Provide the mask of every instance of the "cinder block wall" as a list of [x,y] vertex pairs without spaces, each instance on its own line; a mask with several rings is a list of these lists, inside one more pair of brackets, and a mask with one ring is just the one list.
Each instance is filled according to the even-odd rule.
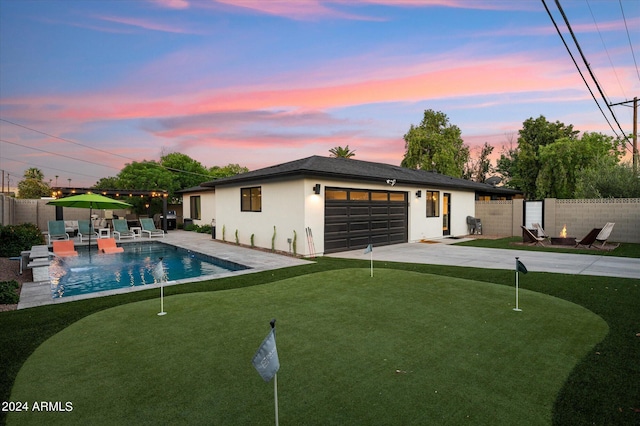
[[[640,199],[545,199],[543,215],[545,231],[552,236],[559,236],[562,229],[566,224],[568,236],[579,238],[585,237],[592,228],[601,228],[608,222],[616,223],[608,241],[615,242],[623,242],[640,243]],[[476,201],[476,215],[482,222],[484,235],[507,236],[522,236],[520,226],[523,222],[524,208],[522,199],[508,201]]]
[[602,199],[562,200],[555,200],[556,210],[556,219],[555,228],[551,235],[558,235],[562,228],[566,223],[568,235],[583,238],[592,228],[601,228],[608,222],[616,223],[608,241],[640,243],[640,199]]
[[475,208],[475,217],[480,218],[482,223],[483,234],[488,235],[492,235],[506,237],[513,235],[513,230],[510,225],[515,222],[513,204],[513,200],[496,200],[492,201],[476,201]]

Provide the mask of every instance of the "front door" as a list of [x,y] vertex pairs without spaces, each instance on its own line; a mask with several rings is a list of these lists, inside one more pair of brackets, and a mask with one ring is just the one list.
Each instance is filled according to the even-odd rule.
[[443,196],[443,236],[450,236],[450,227],[451,221],[450,217],[451,201],[451,193],[444,193]]

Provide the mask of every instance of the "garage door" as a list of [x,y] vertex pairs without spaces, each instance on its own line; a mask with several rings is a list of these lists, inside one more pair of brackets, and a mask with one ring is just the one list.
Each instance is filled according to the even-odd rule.
[[335,188],[325,188],[325,225],[324,244],[326,253],[365,248],[370,244],[377,246],[407,242],[408,236],[408,200],[406,192]]

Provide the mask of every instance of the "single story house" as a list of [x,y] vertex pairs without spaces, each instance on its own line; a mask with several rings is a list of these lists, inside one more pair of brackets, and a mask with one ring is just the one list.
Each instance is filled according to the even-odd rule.
[[214,222],[216,208],[215,199],[215,188],[209,187],[196,186],[178,191],[175,193],[182,195],[183,206],[182,210],[183,222],[186,220],[198,225],[210,225]]
[[443,175],[432,171],[410,169],[386,164],[342,158],[313,156],[305,158],[204,183],[199,187],[183,191],[184,217],[200,215],[193,222],[210,223],[213,218],[217,228],[216,239],[270,249],[293,252],[307,256],[376,246],[464,235],[468,234],[466,216],[475,216],[475,199],[510,199],[520,192]]

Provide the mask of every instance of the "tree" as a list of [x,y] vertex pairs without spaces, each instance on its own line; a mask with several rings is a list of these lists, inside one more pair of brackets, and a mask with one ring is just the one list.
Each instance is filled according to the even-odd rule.
[[620,143],[612,137],[597,133],[590,133],[586,132],[578,139],[567,137],[561,138],[550,144],[539,148],[539,160],[541,165],[536,182],[536,197],[540,199],[548,197],[559,198],[575,198],[577,175],[582,170],[593,167],[596,163],[603,164],[607,162],[613,165],[617,164],[622,153],[620,149]]
[[495,148],[486,141],[483,146],[479,150],[479,156],[477,160],[470,159],[465,168],[464,178],[478,182],[485,183],[488,175],[494,171],[489,157]]
[[621,163],[615,164],[610,157],[600,158],[590,167],[577,172],[575,198],[640,198],[640,180],[634,172],[632,166],[628,163]]
[[224,177],[233,176],[239,174],[248,172],[250,170],[246,167],[244,167],[237,164],[229,164],[223,167],[215,166],[209,168],[209,173],[211,177],[215,179]]
[[411,125],[409,130],[404,136],[406,152],[401,164],[404,167],[436,171],[443,174],[455,177],[463,177],[464,168],[469,158],[469,147],[464,145],[459,127],[450,124],[446,114],[430,110],[425,110],[422,122],[417,126]]
[[173,185],[176,190],[197,186],[201,183],[211,179],[209,172],[201,163],[184,154],[175,152],[164,155],[160,158],[160,165],[172,173],[174,180]]
[[517,148],[502,154],[497,166],[510,186],[523,191],[528,199],[536,194],[536,184],[539,172],[542,165],[539,155],[540,148],[548,145],[562,138],[575,139],[579,132],[573,129],[573,125],[566,125],[558,121],[554,123],[548,122],[544,116],[540,115],[537,119],[529,118],[523,124],[523,128],[519,131],[518,144]]
[[348,145],[347,144],[344,148],[340,146],[335,147],[329,150],[330,154],[331,152],[331,157],[338,158],[350,158],[355,156],[355,150],[351,151]]
[[119,181],[118,177],[105,177],[107,178],[102,178],[98,181],[96,183],[93,187],[95,189],[101,189],[105,190],[112,189],[123,189],[120,184]]
[[24,179],[18,183],[18,198],[25,199],[37,199],[51,195],[51,188],[49,184],[43,181],[44,175],[38,168],[29,168],[24,173]]

